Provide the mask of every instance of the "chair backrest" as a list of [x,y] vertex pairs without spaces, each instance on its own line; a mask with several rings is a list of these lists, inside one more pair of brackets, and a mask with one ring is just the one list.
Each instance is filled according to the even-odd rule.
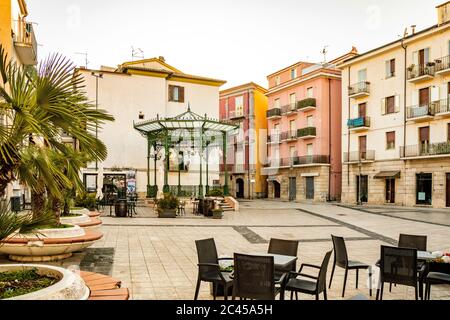
[[268,253],[271,254],[276,254],[290,256],[297,256],[298,247],[299,241],[295,240],[289,240],[275,239],[271,238],[269,244]]
[[[213,238],[209,239],[199,240],[195,241],[197,250],[198,262],[201,263],[218,264],[218,256],[216,247],[215,242]],[[199,275],[201,278],[205,277],[209,277],[213,276],[219,272],[216,267],[204,266],[199,266]]]
[[262,300],[275,300],[274,263],[274,256],[254,256],[234,253],[234,273],[233,294],[233,298],[237,297],[244,298]]
[[346,268],[348,264],[348,258],[347,251],[344,238],[332,235],[331,235],[333,243],[334,251],[334,258],[336,262],[337,265],[343,268]]
[[317,284],[317,289],[319,293],[323,292],[326,288],[326,283],[327,271],[331,255],[333,251],[332,250],[328,252],[327,252],[323,260],[321,266],[321,270],[320,268]]
[[427,249],[427,236],[416,235],[400,234],[398,243],[398,247],[407,248],[411,248],[416,249],[420,251],[426,251]]
[[380,281],[385,282],[394,283],[409,286],[417,286],[417,249],[393,247],[385,246],[381,246]]

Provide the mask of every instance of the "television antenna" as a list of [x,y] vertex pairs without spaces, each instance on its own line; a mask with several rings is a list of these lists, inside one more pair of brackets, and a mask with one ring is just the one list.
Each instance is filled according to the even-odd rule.
[[322,56],[323,54],[324,60],[323,58],[323,63],[326,63],[327,62],[327,58],[326,57],[328,52],[327,47],[328,49],[329,45],[325,45],[322,51],[321,52]]
[[140,59],[144,59],[144,54],[143,50],[139,48],[134,48],[133,46],[131,47],[132,51],[132,61],[136,60],[135,59],[135,58]]
[[75,52],[76,55],[83,55],[85,60],[85,67],[87,70],[88,66],[88,62],[89,64],[88,57],[88,53],[86,52]]

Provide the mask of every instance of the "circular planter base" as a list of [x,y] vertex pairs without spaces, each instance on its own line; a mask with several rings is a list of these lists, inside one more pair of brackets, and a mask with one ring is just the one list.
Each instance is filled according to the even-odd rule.
[[65,253],[63,254],[54,255],[42,256],[25,256],[13,255],[9,255],[9,259],[13,261],[20,262],[52,262],[61,260],[66,259],[72,256],[74,254],[70,253]]

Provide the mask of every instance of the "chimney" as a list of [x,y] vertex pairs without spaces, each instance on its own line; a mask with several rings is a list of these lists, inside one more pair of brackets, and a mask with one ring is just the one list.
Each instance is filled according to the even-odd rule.
[[163,62],[165,62],[165,60],[164,56],[160,56],[157,58]]
[[438,18],[438,24],[439,26],[446,23],[450,21],[450,1],[448,1],[436,7],[437,8]]
[[412,33],[412,35],[414,35],[416,31],[416,25],[412,25],[411,27]]

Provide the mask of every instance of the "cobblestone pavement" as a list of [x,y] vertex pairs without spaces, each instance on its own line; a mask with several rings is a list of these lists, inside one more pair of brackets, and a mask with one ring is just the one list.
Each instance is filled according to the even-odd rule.
[[[106,273],[123,281],[123,286],[129,288],[133,299],[193,299],[197,275],[195,240],[214,237],[220,255],[231,256],[234,252],[247,253],[266,253],[270,238],[296,239],[300,241],[298,253],[299,260],[298,265],[305,263],[319,264],[327,251],[332,249],[330,234],[345,236],[350,259],[373,264],[379,259],[380,245],[395,245],[400,233],[423,234],[428,236],[428,250],[450,251],[450,213],[443,210],[408,209],[376,207],[351,208],[330,204],[312,204],[257,200],[240,202],[240,212],[226,212],[222,220],[201,218],[188,214],[185,218],[169,219],[158,219],[149,208],[138,208],[137,218],[119,218],[104,216],[102,230],[105,236],[91,248],[58,264],[66,267],[76,265],[85,270]],[[353,270],[349,274],[345,298],[349,298],[360,293],[368,296],[367,274],[360,275],[359,290],[355,289],[355,274]],[[329,299],[341,299],[344,271],[337,267],[331,288],[328,293]],[[398,286],[391,291],[385,289],[385,299],[414,299],[414,289]],[[450,299],[450,286],[433,286],[432,299]],[[200,299],[212,299],[208,284],[202,284]],[[299,299],[311,299],[312,297],[300,294]],[[7,262],[6,257],[0,257],[0,263]],[[330,264],[328,278],[331,272]]]

